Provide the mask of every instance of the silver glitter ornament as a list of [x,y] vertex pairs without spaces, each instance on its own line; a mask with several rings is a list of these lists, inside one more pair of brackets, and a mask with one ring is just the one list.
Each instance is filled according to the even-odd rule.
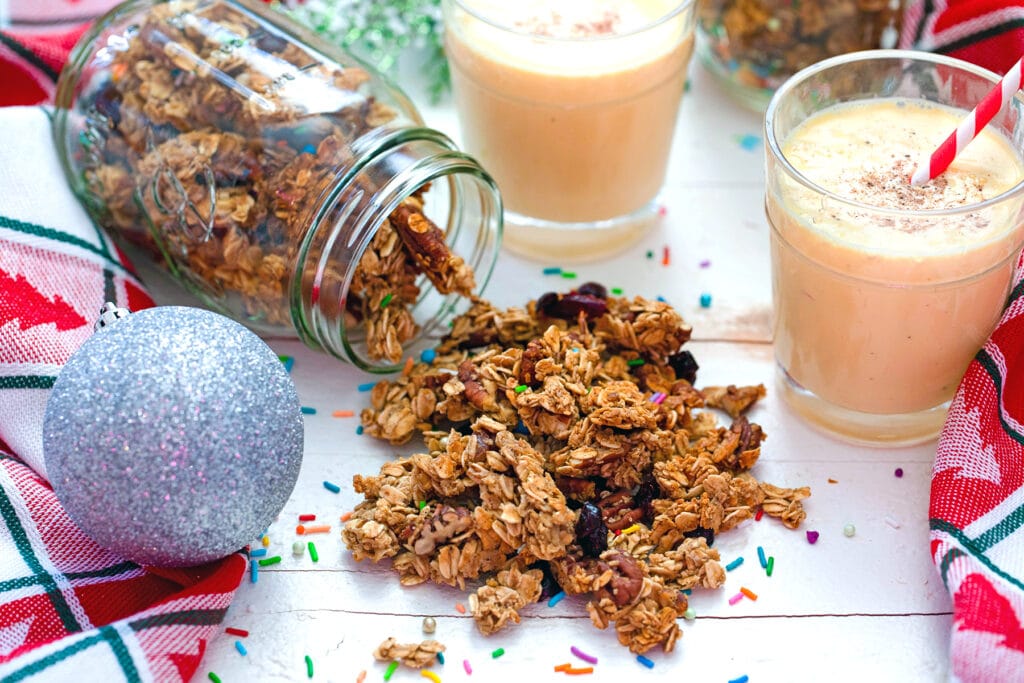
[[259,535],[276,518],[294,489],[303,453],[303,420],[295,387],[276,354],[250,330],[225,317],[199,308],[156,307],[109,321],[82,345],[60,372],[47,404],[43,432],[45,466],[56,495],[74,522],[101,546],[143,565],[193,566],[226,556]]

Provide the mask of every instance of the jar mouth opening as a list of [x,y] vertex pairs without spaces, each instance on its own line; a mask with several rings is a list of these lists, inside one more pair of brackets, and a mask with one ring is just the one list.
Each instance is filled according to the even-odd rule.
[[495,18],[471,6],[464,0],[450,0],[460,9],[477,20],[493,28],[522,37],[527,37],[540,41],[567,45],[602,42],[609,42],[639,35],[658,27],[689,10],[696,0],[682,0],[665,12],[651,20],[621,33],[604,34],[589,36],[554,36],[537,34],[525,28]]
[[[432,187],[425,195],[425,212],[445,234],[448,249],[465,260],[475,273],[475,296],[483,292],[493,272],[502,232],[500,195],[493,179],[470,157],[454,150],[454,145],[438,132],[425,129],[402,131],[377,151],[376,161],[386,161],[388,155],[408,150],[399,141],[422,142],[425,138],[430,152],[381,185],[361,210],[339,204],[366,199],[341,192],[354,174],[339,179],[313,223],[330,233],[315,262],[312,289],[317,300],[305,311],[300,300],[307,297],[302,281],[293,283],[293,311],[304,311],[306,320],[296,320],[296,327],[317,345],[365,371],[384,374],[399,371],[411,352],[422,350],[425,341],[441,336],[438,332],[451,316],[468,307],[468,299],[457,293],[441,294],[424,272],[415,277],[418,294],[407,310],[416,322],[416,332],[402,344],[403,360],[374,359],[369,353],[366,322],[346,316],[347,300],[358,268],[382,225],[397,207],[426,184]],[[324,289],[321,284],[331,263],[346,263],[339,288]],[[300,253],[300,262],[307,262],[314,255],[304,246]],[[296,278],[306,267],[296,268]],[[311,230],[307,241],[318,231]],[[325,313],[328,308],[337,314]]]
[[[778,88],[770,100],[765,114],[764,135],[767,152],[791,180],[832,202],[850,209],[870,212],[874,214],[906,218],[937,219],[964,215],[988,209],[1024,194],[1024,177],[1015,185],[999,195],[977,203],[945,209],[917,210],[877,206],[845,197],[820,186],[798,170],[782,152],[783,141],[778,131],[778,120],[783,103],[802,85],[819,75],[842,66],[859,62],[930,63],[979,77],[995,85],[999,80],[999,76],[988,70],[961,60],[941,55],[908,50],[868,50],[841,55],[821,61],[799,71]],[[1024,95],[1019,92],[1013,97],[1019,106],[1024,107]],[[865,98],[852,98],[836,102],[871,101]],[[899,97],[896,92],[887,97]]]

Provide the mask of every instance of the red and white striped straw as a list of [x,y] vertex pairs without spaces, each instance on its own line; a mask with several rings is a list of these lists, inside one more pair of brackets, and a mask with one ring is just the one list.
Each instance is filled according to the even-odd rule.
[[943,173],[962,151],[996,115],[1024,84],[1022,70],[1023,56],[984,97],[971,113],[966,116],[953,133],[940,144],[930,157],[927,163],[921,163],[911,177],[911,185],[921,185]]

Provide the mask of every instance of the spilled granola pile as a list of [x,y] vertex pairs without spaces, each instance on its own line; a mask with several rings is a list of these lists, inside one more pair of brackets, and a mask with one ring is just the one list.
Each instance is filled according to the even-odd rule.
[[[377,383],[361,419],[366,434],[400,445],[420,432],[427,450],[386,463],[377,475],[354,477],[355,490],[364,495],[342,533],[356,560],[390,558],[403,586],[429,581],[460,587],[483,580],[469,600],[479,630],[487,635],[519,621],[519,611],[547,590],[589,595],[588,613],[598,628],[615,627],[620,642],[638,654],[660,645],[668,653],[681,633],[677,621],[687,608],[686,589],[721,587],[726,575],[712,544],[716,534],[731,529],[760,510],[796,529],[805,517],[801,501],[811,494],[809,488],[784,488],[756,480],[749,472],[758,459],[764,432],[743,415],[765,393],[764,386],[695,388],[697,363],[683,347],[692,330],[667,303],[610,297],[602,286],[589,282],[568,294],[549,293],[523,307],[500,310],[481,300],[455,321],[431,364],[419,363],[396,380]],[[719,423],[719,410],[730,419]]]

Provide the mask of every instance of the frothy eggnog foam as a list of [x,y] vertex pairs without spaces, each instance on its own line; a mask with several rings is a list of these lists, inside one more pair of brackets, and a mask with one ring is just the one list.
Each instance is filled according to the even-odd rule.
[[[1004,136],[987,128],[966,147],[945,173],[921,186],[911,186],[908,179],[916,167],[959,123],[965,112],[920,101],[891,98],[840,104],[814,115],[794,129],[781,146],[784,157],[809,181],[845,199],[872,206],[909,211],[941,210],[973,205],[998,196],[1014,187],[1024,175],[1024,166]],[[907,221],[830,204],[823,206],[817,194],[790,187],[786,192],[790,201],[799,206],[796,212],[815,228],[833,238],[868,249],[903,252],[951,250],[986,241],[1007,230],[1008,224],[992,215],[969,214],[933,221],[919,220]]]

